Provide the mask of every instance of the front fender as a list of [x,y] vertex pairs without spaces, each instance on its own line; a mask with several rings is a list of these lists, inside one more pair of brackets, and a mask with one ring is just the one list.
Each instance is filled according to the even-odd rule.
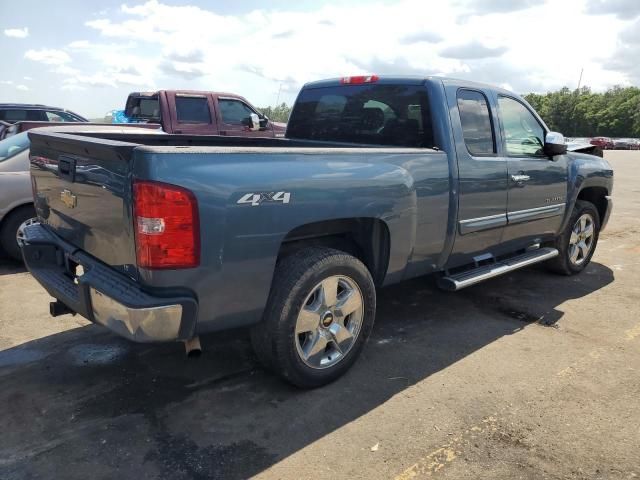
[[611,195],[613,190],[613,169],[609,163],[604,159],[593,155],[577,153],[569,153],[567,208],[561,231],[565,229],[579,195],[585,188],[594,187],[604,188],[606,191],[606,195]]

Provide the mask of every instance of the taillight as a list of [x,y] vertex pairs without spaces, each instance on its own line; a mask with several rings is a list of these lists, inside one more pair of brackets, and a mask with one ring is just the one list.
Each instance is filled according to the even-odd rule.
[[134,203],[134,219],[137,263],[139,267],[151,269],[168,269],[191,268],[198,266],[200,258],[200,238],[197,200],[191,191],[177,186],[158,182],[144,181],[134,181],[133,187]]
[[355,76],[343,77],[339,80],[341,84],[355,84],[374,83],[378,81],[379,77],[376,75],[368,75],[364,76]]

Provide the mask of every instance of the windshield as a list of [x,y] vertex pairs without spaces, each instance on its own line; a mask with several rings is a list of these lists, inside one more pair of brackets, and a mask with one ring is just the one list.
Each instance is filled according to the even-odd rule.
[[27,132],[23,132],[10,137],[0,141],[0,162],[9,158],[28,148],[30,144]]
[[160,109],[158,96],[142,96],[138,97],[134,96],[130,96],[128,99],[125,112],[126,116],[133,120],[160,120]]
[[434,146],[431,124],[431,117],[426,92],[424,86],[400,85],[370,85],[351,85],[305,89],[301,93],[294,107],[288,124],[287,137],[300,139],[411,147],[430,147]]

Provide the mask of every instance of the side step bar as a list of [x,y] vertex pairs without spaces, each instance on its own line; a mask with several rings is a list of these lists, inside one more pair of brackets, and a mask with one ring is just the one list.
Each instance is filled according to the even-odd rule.
[[443,277],[438,280],[438,286],[445,290],[452,291],[456,291],[483,281],[524,267],[556,257],[559,252],[554,248],[544,247],[521,254],[490,265],[483,266],[456,274]]

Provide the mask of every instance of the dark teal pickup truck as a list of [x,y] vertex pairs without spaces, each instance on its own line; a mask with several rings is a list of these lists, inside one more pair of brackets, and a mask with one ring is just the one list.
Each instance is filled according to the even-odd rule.
[[520,96],[492,86],[435,77],[421,78],[360,76],[310,83],[301,90],[290,118],[285,139],[31,131],[31,174],[39,223],[24,227],[21,238],[23,257],[31,273],[56,300],[51,305],[52,316],[75,312],[134,341],[183,341],[192,346],[199,334],[250,325],[254,347],[263,363],[297,386],[316,387],[339,377],[355,362],[374,324],[377,288],[421,275],[436,274],[441,288],[454,291],[537,262],[546,262],[550,269],[565,275],[579,274],[589,262],[611,211],[613,172],[608,162],[597,156],[568,152],[562,135],[550,131],[535,112]]

